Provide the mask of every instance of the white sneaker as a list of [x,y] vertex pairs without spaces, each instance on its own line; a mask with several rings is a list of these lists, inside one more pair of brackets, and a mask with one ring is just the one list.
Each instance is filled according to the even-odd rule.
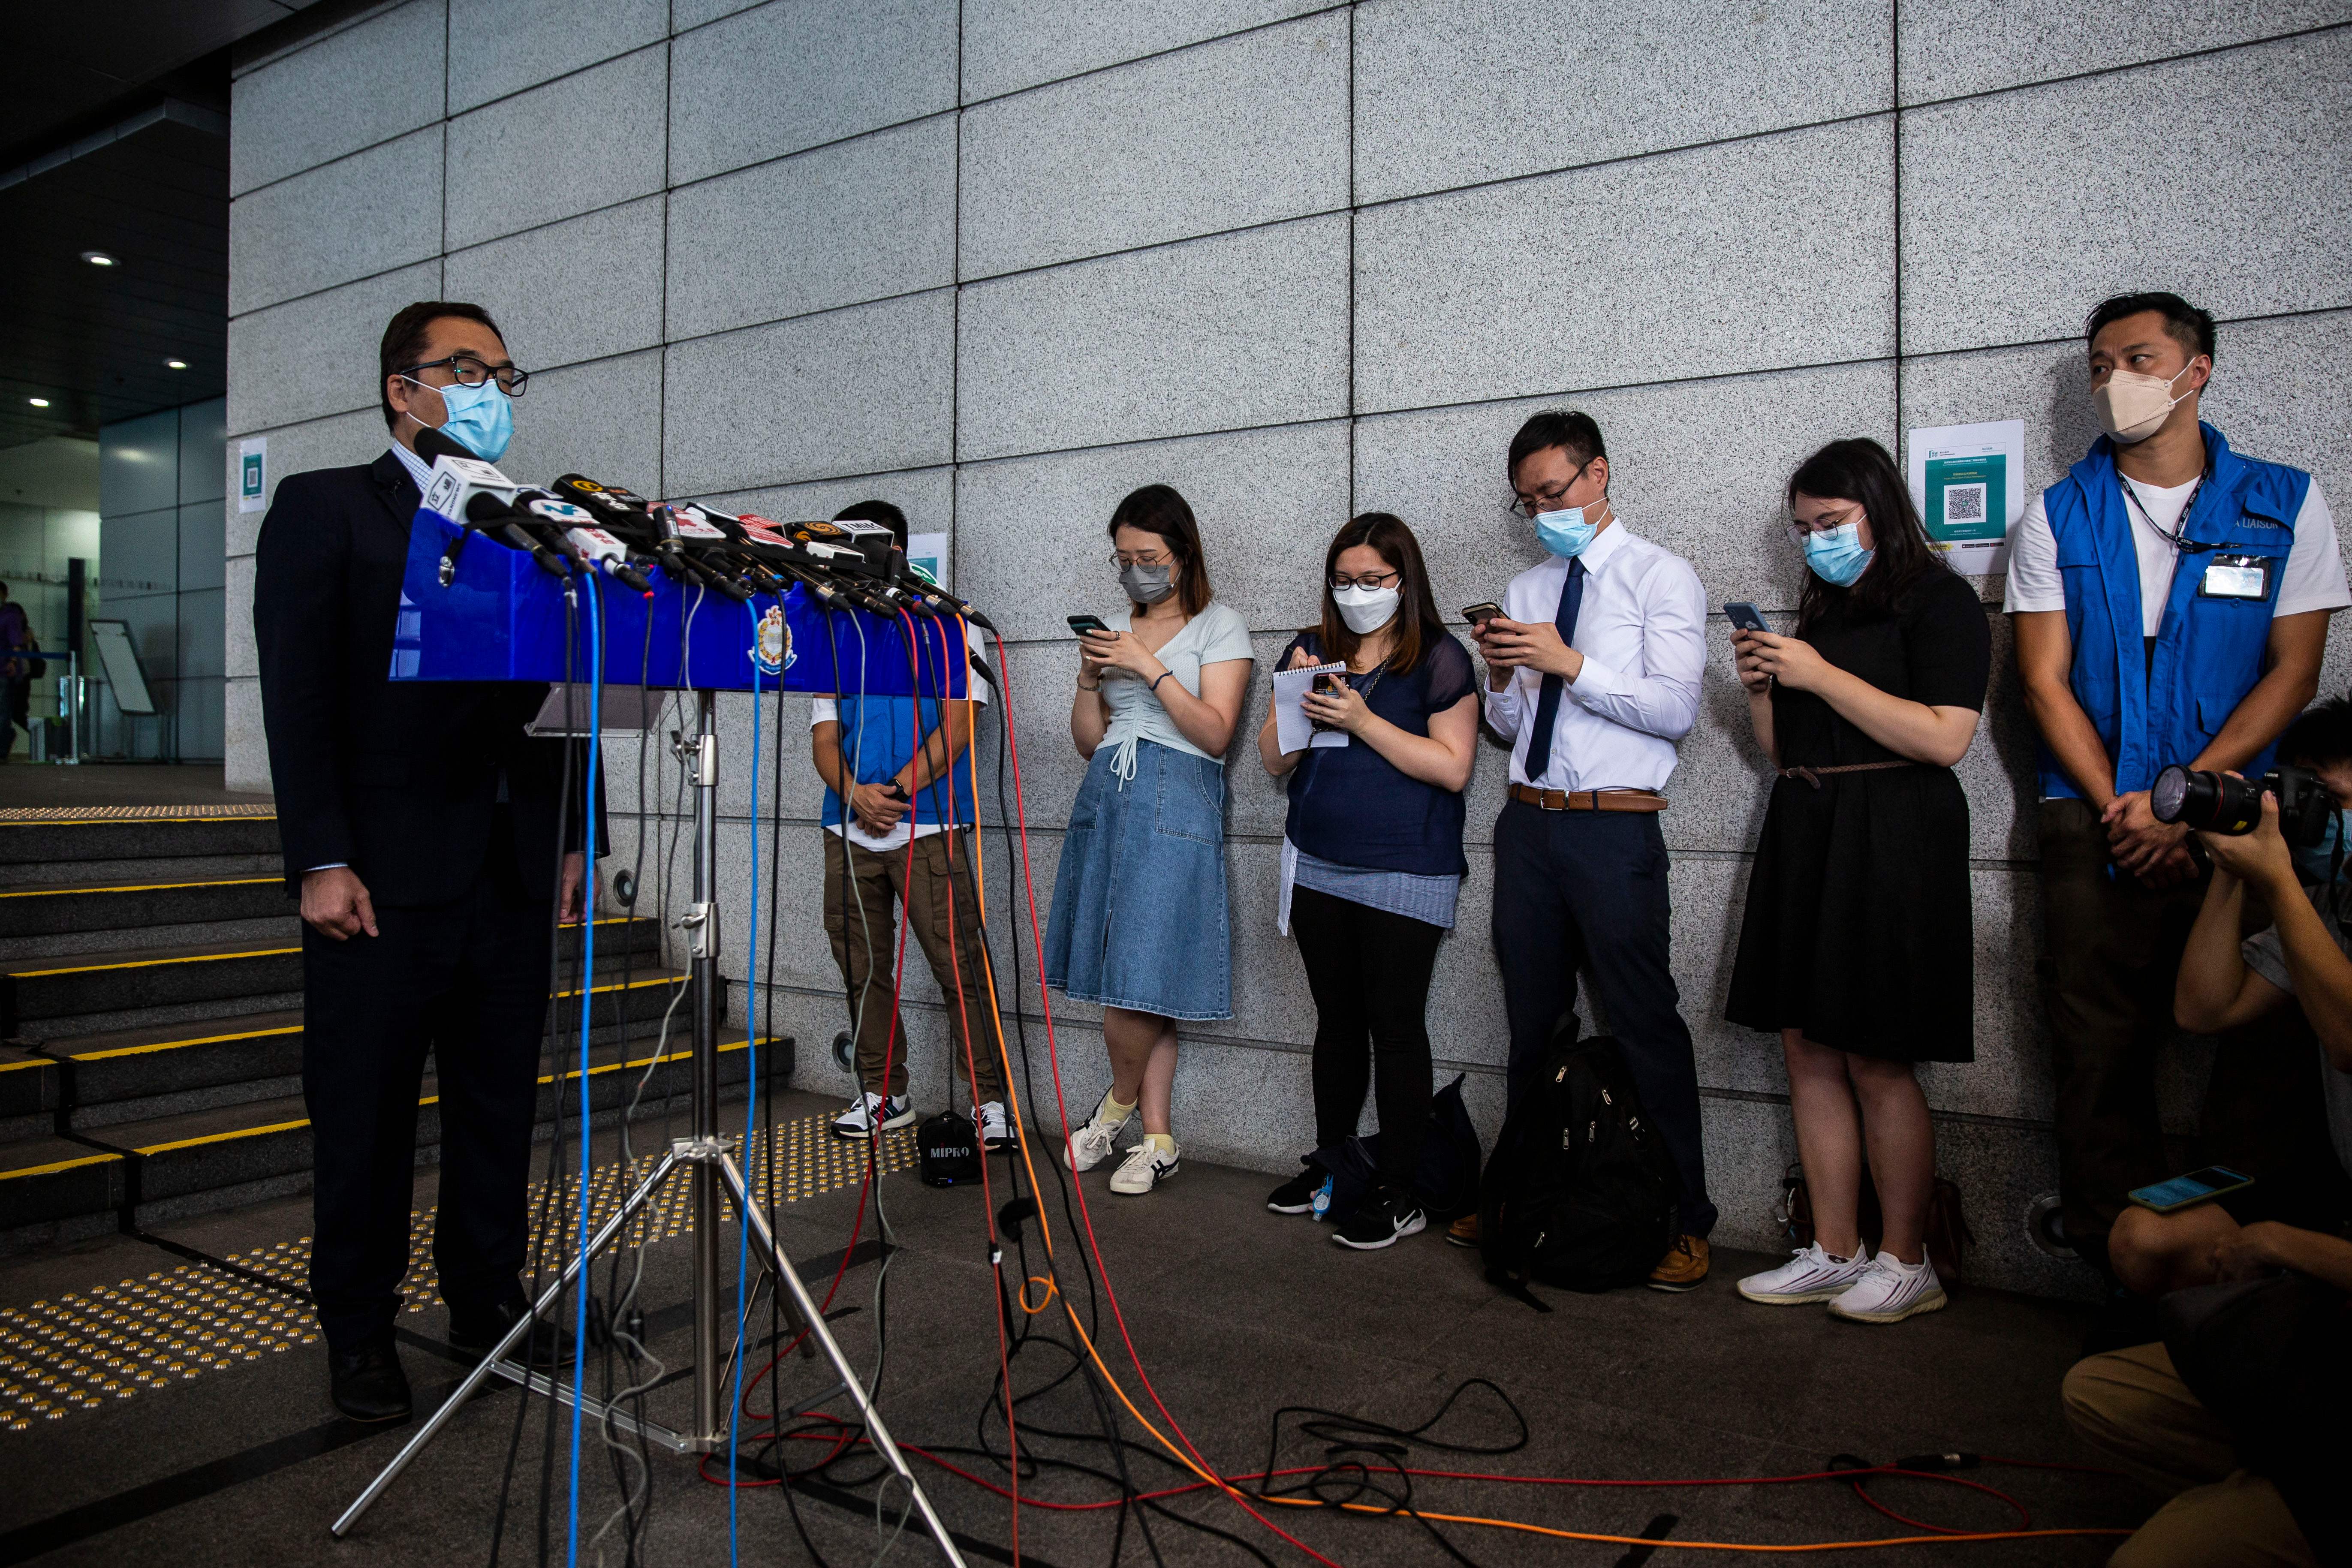
[[1161,1181],[1179,1173],[1178,1153],[1148,1142],[1131,1150],[1108,1184],[1113,1193],[1134,1195],[1149,1193]]
[[887,1098],[868,1091],[863,1094],[832,1122],[831,1130],[835,1136],[848,1140],[864,1141],[871,1138],[877,1121],[884,1131],[896,1130],[911,1124],[916,1120],[909,1098],[903,1096]]
[[1012,1146],[1015,1140],[1009,1127],[1004,1107],[1001,1101],[990,1100],[982,1103],[978,1109],[978,1122],[983,1148],[991,1152]]
[[1066,1163],[1073,1172],[1086,1172],[1099,1164],[1112,1153],[1118,1136],[1133,1115],[1132,1110],[1115,1122],[1104,1121],[1105,1108],[1110,1103],[1110,1093],[1107,1090],[1087,1121],[1069,1136],[1066,1149]]
[[1829,1303],[1829,1312],[1846,1320],[1874,1323],[1893,1323],[1915,1314],[1940,1310],[1948,1300],[1930,1261],[1924,1257],[1917,1265],[1905,1265],[1889,1253],[1882,1250],[1871,1262],[1868,1271],[1852,1287]]
[[1846,1292],[1870,1270],[1871,1256],[1865,1245],[1852,1258],[1841,1260],[1815,1243],[1795,1251],[1790,1262],[1771,1270],[1742,1279],[1736,1285],[1739,1294],[1749,1300],[1769,1305],[1799,1305],[1828,1300]]

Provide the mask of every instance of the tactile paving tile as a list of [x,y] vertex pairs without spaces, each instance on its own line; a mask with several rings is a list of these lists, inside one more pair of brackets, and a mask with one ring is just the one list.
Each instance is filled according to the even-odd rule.
[[127,820],[179,820],[228,818],[276,818],[274,803],[174,805],[0,806],[0,822],[36,822],[57,823]]
[[[205,1264],[190,1263],[16,1308],[0,1308],[0,1431],[26,1431],[38,1423],[280,1352],[318,1340],[317,1322],[305,1300]],[[827,1129],[833,1111],[782,1121],[751,1139],[746,1180],[765,1201],[795,1202],[857,1184],[866,1173],[866,1146],[834,1138]],[[684,1172],[670,1178],[629,1228],[630,1244],[649,1246],[691,1232],[691,1184]],[[311,1237],[306,1236],[225,1258],[245,1270],[298,1290],[306,1289]],[[439,1300],[430,1250],[434,1210],[412,1215],[410,1268],[402,1288],[407,1312],[420,1312]],[[609,1163],[594,1171],[590,1185],[590,1225],[614,1211],[659,1155],[640,1154],[634,1175]],[[918,1163],[912,1128],[885,1135],[877,1167],[883,1175],[909,1170]],[[530,1189],[535,1216],[546,1184]],[[578,1189],[576,1175],[561,1186],[567,1199]]]

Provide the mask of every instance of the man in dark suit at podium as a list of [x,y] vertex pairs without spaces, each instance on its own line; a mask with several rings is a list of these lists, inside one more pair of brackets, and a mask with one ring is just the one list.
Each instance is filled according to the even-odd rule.
[[[259,537],[253,603],[261,690],[288,882],[305,922],[304,1087],[315,1142],[315,1221],[310,1278],[338,1408],[356,1420],[398,1420],[411,1410],[393,1332],[406,1267],[420,1083],[429,1047],[437,1079],[442,1178],[433,1253],[456,1346],[486,1352],[522,1310],[528,1174],[555,921],[576,921],[593,900],[577,773],[565,811],[565,744],[524,733],[548,689],[541,684],[391,680],[389,673],[410,529],[430,467],[414,452],[416,431],[436,426],[488,461],[503,455],[514,398],[526,387],[488,312],[471,303],[414,303],[394,317],[382,340],[378,386],[393,445],[371,464],[291,475],[280,482]],[[541,1365],[568,1357],[568,1342],[550,1334],[533,1346]]]

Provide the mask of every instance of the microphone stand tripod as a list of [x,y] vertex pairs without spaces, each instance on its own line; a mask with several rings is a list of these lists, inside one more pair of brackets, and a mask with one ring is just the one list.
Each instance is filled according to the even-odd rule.
[[[833,1389],[801,1405],[815,1405],[845,1391],[856,1407],[872,1445],[902,1480],[942,1555],[955,1568],[965,1568],[961,1555],[791,1262],[780,1247],[750,1190],[732,1142],[718,1129],[718,950],[716,808],[718,754],[713,690],[697,691],[698,733],[677,739],[676,752],[693,769],[695,840],[690,905],[677,923],[688,933],[695,1004],[692,1028],[692,1137],[678,1138],[614,1213],[596,1227],[582,1255],[575,1258],[330,1528],[341,1539],[493,1373],[566,1405],[575,1402],[570,1383],[532,1371],[509,1356],[541,1319],[551,1320],[562,1297],[676,1173],[688,1173],[692,1184],[695,1425],[686,1433],[637,1418],[621,1406],[583,1395],[578,1401],[583,1415],[638,1435],[676,1454],[712,1453],[730,1447],[730,1372],[742,1345],[722,1346],[719,1234],[722,1195],[731,1199],[753,1255],[772,1275],[806,1360],[819,1343],[840,1380]],[[779,1152],[771,1148],[771,1181]]]

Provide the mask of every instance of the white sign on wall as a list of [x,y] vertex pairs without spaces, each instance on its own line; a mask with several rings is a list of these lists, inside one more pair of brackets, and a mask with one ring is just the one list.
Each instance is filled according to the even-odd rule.
[[237,503],[239,513],[247,513],[265,510],[268,494],[267,462],[267,437],[256,437],[239,442]]
[[1907,441],[1909,489],[1931,544],[1962,575],[1985,576],[2006,572],[2009,534],[2023,511],[2023,422],[2015,419],[1962,426],[1913,429]]

